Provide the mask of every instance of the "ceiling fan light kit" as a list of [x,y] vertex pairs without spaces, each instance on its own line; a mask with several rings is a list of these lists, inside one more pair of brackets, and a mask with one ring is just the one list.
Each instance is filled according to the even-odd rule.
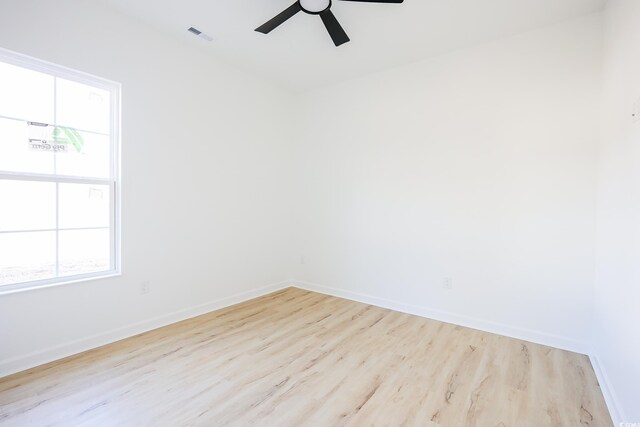
[[[332,0],[297,0],[295,3],[255,30],[256,31],[264,34],[268,34],[301,11],[307,14],[320,16],[325,26],[335,45],[338,46],[350,41],[346,33],[331,10],[332,4]],[[401,3],[405,0],[338,0],[341,1],[364,2],[373,3]]]
[[330,8],[332,4],[332,0],[299,0],[299,2],[303,12],[310,14],[319,14],[323,11]]

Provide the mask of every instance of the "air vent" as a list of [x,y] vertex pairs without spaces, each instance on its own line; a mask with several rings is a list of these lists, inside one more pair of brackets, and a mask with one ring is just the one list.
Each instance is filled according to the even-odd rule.
[[209,42],[213,40],[213,38],[194,27],[191,27],[187,30],[191,33]]

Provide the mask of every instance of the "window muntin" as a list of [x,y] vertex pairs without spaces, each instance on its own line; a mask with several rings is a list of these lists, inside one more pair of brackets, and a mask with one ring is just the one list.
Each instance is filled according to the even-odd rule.
[[119,88],[118,84],[0,49],[0,293],[10,291],[115,274],[119,271],[119,221],[118,190]]

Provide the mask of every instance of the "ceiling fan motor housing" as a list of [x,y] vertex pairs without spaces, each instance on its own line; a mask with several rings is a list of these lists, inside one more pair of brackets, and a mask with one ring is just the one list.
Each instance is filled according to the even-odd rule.
[[332,5],[332,0],[297,0],[303,12],[313,15],[318,15],[326,10],[330,9]]

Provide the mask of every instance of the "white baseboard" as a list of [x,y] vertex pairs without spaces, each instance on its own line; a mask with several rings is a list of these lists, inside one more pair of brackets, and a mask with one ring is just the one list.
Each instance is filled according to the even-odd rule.
[[601,389],[614,424],[616,426],[622,425],[623,422],[627,422],[629,421],[626,417],[618,400],[614,390],[611,386],[610,381],[597,356],[592,353],[589,357]]
[[291,286],[291,281],[285,281],[230,296],[150,319],[124,327],[97,334],[92,336],[52,347],[0,362],[0,378],[73,355],[149,331],[236,304],[268,294]]
[[414,315],[483,331],[574,352],[588,355],[589,348],[585,343],[569,338],[538,331],[521,328],[486,320],[438,310],[430,308],[343,290],[320,285],[303,281],[294,281],[294,286],[303,289],[330,295],[393,310]]

